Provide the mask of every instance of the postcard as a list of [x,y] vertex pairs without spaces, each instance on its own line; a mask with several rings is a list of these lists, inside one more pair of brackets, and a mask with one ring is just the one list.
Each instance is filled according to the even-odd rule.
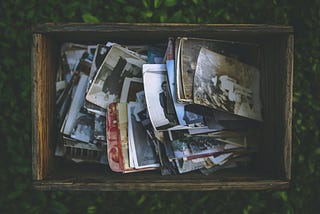
[[120,46],[116,44],[114,44],[106,56],[94,79],[94,80],[87,93],[86,98],[88,101],[93,103],[105,109],[106,109],[109,104],[113,102],[120,102],[120,94],[125,77],[142,77],[142,66],[146,62],[140,58],[135,54]]
[[218,110],[224,111],[259,121],[262,121],[261,109],[262,107],[260,99],[260,73],[257,68],[241,62],[234,58],[228,57],[209,50],[205,48],[201,48],[198,59],[194,79],[194,88],[193,95],[194,103],[214,108]]

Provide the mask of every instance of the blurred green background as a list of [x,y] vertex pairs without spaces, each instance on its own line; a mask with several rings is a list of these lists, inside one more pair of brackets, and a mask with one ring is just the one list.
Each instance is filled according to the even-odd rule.
[[[0,1],[0,2],[0,111],[0,134],[1,138],[0,149],[1,164],[0,171],[0,213],[105,213],[109,212],[148,213],[260,213],[317,213],[317,208],[320,208],[320,169],[319,165],[320,155],[319,133],[320,99],[320,1],[278,0],[225,0],[138,0],[134,1],[116,0],[111,1],[93,0],[82,1],[56,0],[39,1],[33,0]],[[87,22],[91,23],[110,22],[171,22],[194,23],[256,23],[290,25],[294,27],[295,35],[294,87],[293,102],[293,143],[292,180],[290,188],[285,191],[225,191],[203,192],[63,192],[57,191],[40,192],[32,189],[31,168],[31,83],[30,57],[32,40],[32,25],[46,22]]]

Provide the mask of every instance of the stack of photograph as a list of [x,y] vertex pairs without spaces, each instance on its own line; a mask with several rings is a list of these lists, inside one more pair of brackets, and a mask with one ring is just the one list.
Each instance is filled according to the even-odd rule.
[[260,96],[259,45],[229,41],[182,37],[170,38],[162,43],[143,45],[126,45],[109,42],[104,45],[84,45],[68,43],[62,46],[60,64],[57,74],[56,90],[57,94],[57,118],[60,130],[60,138],[55,154],[78,162],[94,162],[107,165],[114,172],[126,173],[157,170],[163,175],[185,173],[197,170],[204,174],[210,174],[222,169],[248,166],[252,161],[257,150],[259,130],[263,120]]

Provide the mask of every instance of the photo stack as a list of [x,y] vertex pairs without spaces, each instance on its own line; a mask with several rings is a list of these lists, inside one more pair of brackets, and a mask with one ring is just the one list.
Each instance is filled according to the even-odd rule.
[[56,83],[57,103],[57,119],[59,127],[59,142],[54,154],[76,162],[93,162],[105,165],[114,172],[126,173],[157,170],[163,175],[188,173],[192,171],[204,174],[211,174],[219,170],[237,167],[248,167],[254,160],[258,145],[260,127],[263,121],[260,94],[259,46],[253,43],[244,43],[232,41],[201,38],[180,37],[174,38],[170,37],[165,41],[154,44],[127,45],[110,42],[105,44],[89,45],[66,43],[61,47],[60,61]]

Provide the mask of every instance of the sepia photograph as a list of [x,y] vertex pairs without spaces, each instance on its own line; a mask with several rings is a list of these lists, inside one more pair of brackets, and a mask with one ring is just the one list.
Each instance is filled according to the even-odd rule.
[[262,121],[261,108],[262,108],[260,98],[260,84],[259,71],[257,68],[241,62],[233,58],[216,53],[205,48],[201,48],[197,63],[194,80],[194,103],[210,107],[252,119]]
[[87,100],[105,109],[106,109],[109,103],[115,102],[119,102],[120,98],[120,94],[125,77],[142,77],[142,65],[146,62],[134,54],[126,49],[118,45],[114,44],[106,56],[94,79],[92,84],[90,87],[86,96]]
[[207,49],[226,56],[235,58],[249,64],[256,65],[258,60],[258,46],[253,43],[243,43],[231,41],[215,40],[201,38],[179,37],[180,43],[180,61],[179,66],[180,64],[181,81],[183,92],[185,99],[192,101],[193,93],[193,84],[194,74],[196,69],[198,56],[202,47]]

